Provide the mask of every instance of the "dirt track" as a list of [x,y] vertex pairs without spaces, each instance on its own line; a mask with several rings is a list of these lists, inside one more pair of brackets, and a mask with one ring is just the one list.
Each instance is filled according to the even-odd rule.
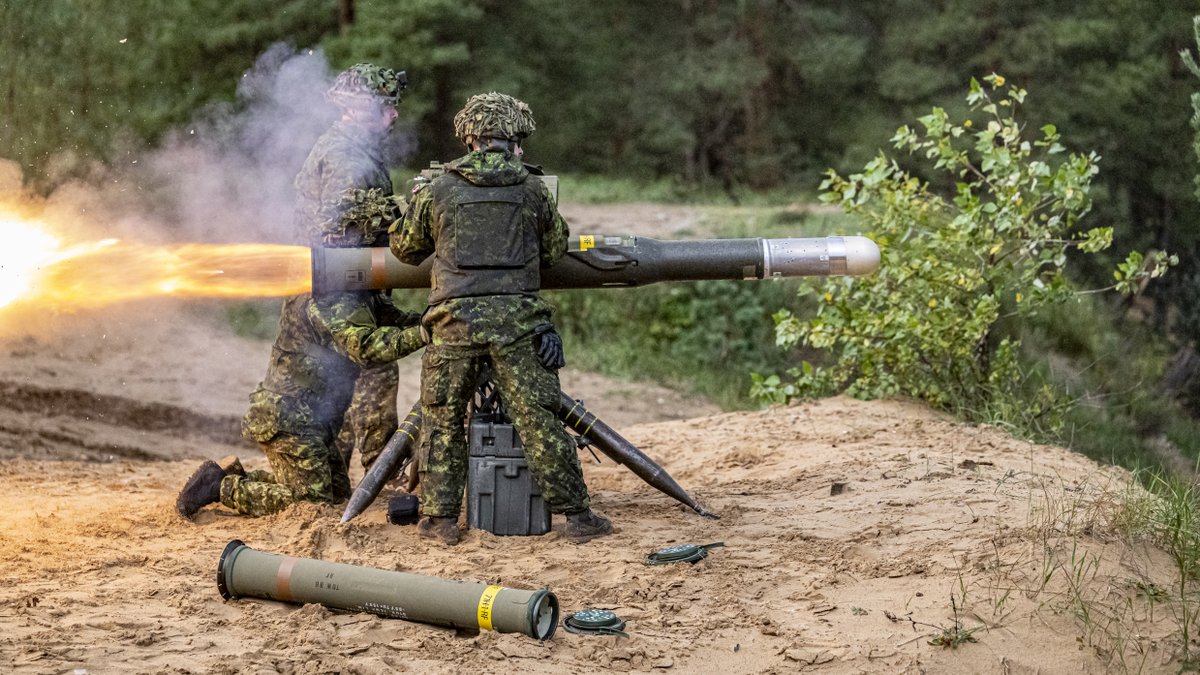
[[[302,505],[267,519],[244,519],[212,507],[191,524],[172,512],[173,496],[199,459],[237,451],[250,468],[264,464],[262,456],[235,436],[237,417],[266,360],[267,343],[230,336],[219,319],[166,307],[60,325],[56,333],[0,339],[0,475],[0,552],[6,563],[0,582],[0,670],[23,672],[465,672],[878,672],[1108,672],[1120,657],[1151,670],[1173,670],[1174,628],[1165,609],[1136,625],[1140,638],[1121,641],[1083,625],[1064,585],[1081,551],[1097,560],[1085,593],[1104,603],[1140,607],[1135,582],[1168,588],[1170,567],[1159,552],[1098,539],[1103,511],[1087,508],[1121,487],[1124,477],[1062,449],[1019,443],[997,431],[957,425],[915,404],[836,399],[760,412],[725,414],[669,391],[572,372],[563,384],[664,466],[722,520],[700,519],[613,465],[585,464],[596,507],[614,519],[617,534],[577,547],[558,537],[502,538],[474,531],[454,550],[417,539],[411,527],[390,526],[379,504],[348,525],[338,524],[340,508]],[[259,600],[222,601],[213,582],[217,556],[234,537],[261,550],[525,588],[552,587],[567,611],[588,607],[610,608],[628,621],[631,638],[584,638],[561,631],[548,643],[517,635],[480,634]],[[679,543],[726,542],[696,566],[647,567],[641,561],[649,551]],[[954,610],[978,641],[950,649],[928,644],[938,629],[954,625]],[[416,391],[415,359],[402,368],[404,388]]]

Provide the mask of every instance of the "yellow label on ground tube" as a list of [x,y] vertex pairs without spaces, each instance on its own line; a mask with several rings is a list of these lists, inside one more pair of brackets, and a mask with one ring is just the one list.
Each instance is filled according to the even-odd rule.
[[587,251],[595,246],[595,237],[592,235],[580,235],[580,251]]
[[489,585],[484,591],[481,596],[478,607],[478,623],[481,629],[488,630],[493,630],[492,622],[494,601],[499,592],[503,590],[503,586]]

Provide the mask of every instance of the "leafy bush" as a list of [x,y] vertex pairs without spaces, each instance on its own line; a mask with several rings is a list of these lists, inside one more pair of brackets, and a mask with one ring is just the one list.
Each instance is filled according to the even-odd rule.
[[[1015,424],[1021,429],[1051,431],[1060,427],[1066,402],[1059,390],[1027,379],[1018,359],[1020,322],[1062,303],[1076,292],[1064,274],[1070,248],[1089,255],[1110,247],[1113,229],[1101,226],[1081,231],[1080,220],[1090,209],[1089,189],[1100,158],[1094,153],[1068,155],[1054,125],[1043,125],[1037,138],[1029,138],[1017,115],[1027,93],[995,74],[970,84],[965,120],[955,121],[942,107],[919,119],[920,129],[902,126],[891,140],[895,148],[932,161],[931,174],[954,189],[948,198],[883,153],[848,178],[829,171],[822,198],[865,222],[882,252],[881,270],[868,277],[831,279],[817,286],[818,309],[814,318],[802,319],[785,310],[775,314],[777,344],[786,348],[805,345],[828,351],[833,357],[825,368],[804,362],[785,377],[754,375],[754,396],[760,400],[777,401],[844,390],[855,397],[912,396],[972,418]],[[1111,289],[1132,294],[1149,278],[1160,276],[1175,260],[1161,253],[1148,260],[1134,251],[1116,268]]]
[[753,403],[747,396],[747,371],[785,367],[790,355],[772,349],[773,337],[770,317],[775,308],[795,298],[795,285],[785,282],[700,281],[655,285],[640,288],[560,291],[543,293],[555,308],[555,323],[565,342],[568,364],[613,375],[684,388],[727,408],[745,408]]

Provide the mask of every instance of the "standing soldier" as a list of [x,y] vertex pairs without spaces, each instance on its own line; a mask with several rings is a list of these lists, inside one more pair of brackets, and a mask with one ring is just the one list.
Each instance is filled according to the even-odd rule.
[[520,161],[522,140],[535,129],[529,106],[507,95],[491,93],[471,97],[454,119],[455,133],[471,153],[445,166],[446,172],[418,192],[402,223],[392,226],[391,249],[401,261],[416,265],[433,253],[429,304],[422,322],[430,341],[424,356],[422,378],[423,431],[419,461],[422,488],[420,534],[453,545],[459,541],[457,521],[466,475],[468,452],[464,420],[484,359],[490,359],[498,392],[524,446],[528,465],[552,512],[567,514],[566,536],[578,543],[613,532],[610,520],[592,512],[575,445],[557,416],[561,394],[556,370],[563,364],[561,340],[551,324],[552,308],[539,297],[540,269],[554,265],[566,252],[568,229],[544,183]]
[[[236,458],[202,464],[182,490],[176,502],[177,512],[189,519],[203,506],[218,502],[243,514],[257,516],[276,512],[299,500],[336,502],[351,494],[345,454],[335,444],[349,410],[362,443],[383,443],[396,426],[396,360],[423,346],[415,315],[403,316],[380,293],[346,292],[316,296],[305,294],[286,299],[266,376],[251,397],[251,406],[243,421],[243,435],[259,443],[274,470],[245,473]],[[386,170],[375,148],[396,119],[395,106],[405,83],[404,74],[361,63],[339,75],[328,95],[342,108],[342,118],[320,138],[296,181],[300,202],[297,216],[312,245],[347,247],[371,245],[386,238],[386,227],[400,215]]]
[[[294,183],[298,202],[296,221],[310,246],[341,247],[384,246],[387,240],[386,231],[375,232],[346,226],[347,191],[356,191],[360,205],[370,207],[373,200],[392,197],[393,188],[388,169],[381,152],[382,143],[397,118],[396,106],[407,83],[406,74],[370,64],[358,64],[339,74],[325,96],[340,109],[341,117],[316,142]],[[353,396],[335,444],[348,467],[354,449],[358,447],[363,467],[369,467],[398,426],[397,403],[398,373],[394,362],[363,369],[358,377]],[[375,292],[370,300],[380,325],[410,326],[419,322],[419,315],[402,312],[395,308],[387,294]]]

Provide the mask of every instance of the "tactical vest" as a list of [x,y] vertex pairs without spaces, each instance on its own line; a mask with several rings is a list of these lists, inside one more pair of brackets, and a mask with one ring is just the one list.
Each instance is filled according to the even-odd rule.
[[434,230],[437,234],[431,276],[430,306],[452,298],[493,295],[534,294],[540,289],[540,277],[538,224],[525,218],[523,204],[537,194],[536,185],[530,182],[508,186],[476,186],[457,174],[449,173],[431,182],[430,186],[433,208]]

